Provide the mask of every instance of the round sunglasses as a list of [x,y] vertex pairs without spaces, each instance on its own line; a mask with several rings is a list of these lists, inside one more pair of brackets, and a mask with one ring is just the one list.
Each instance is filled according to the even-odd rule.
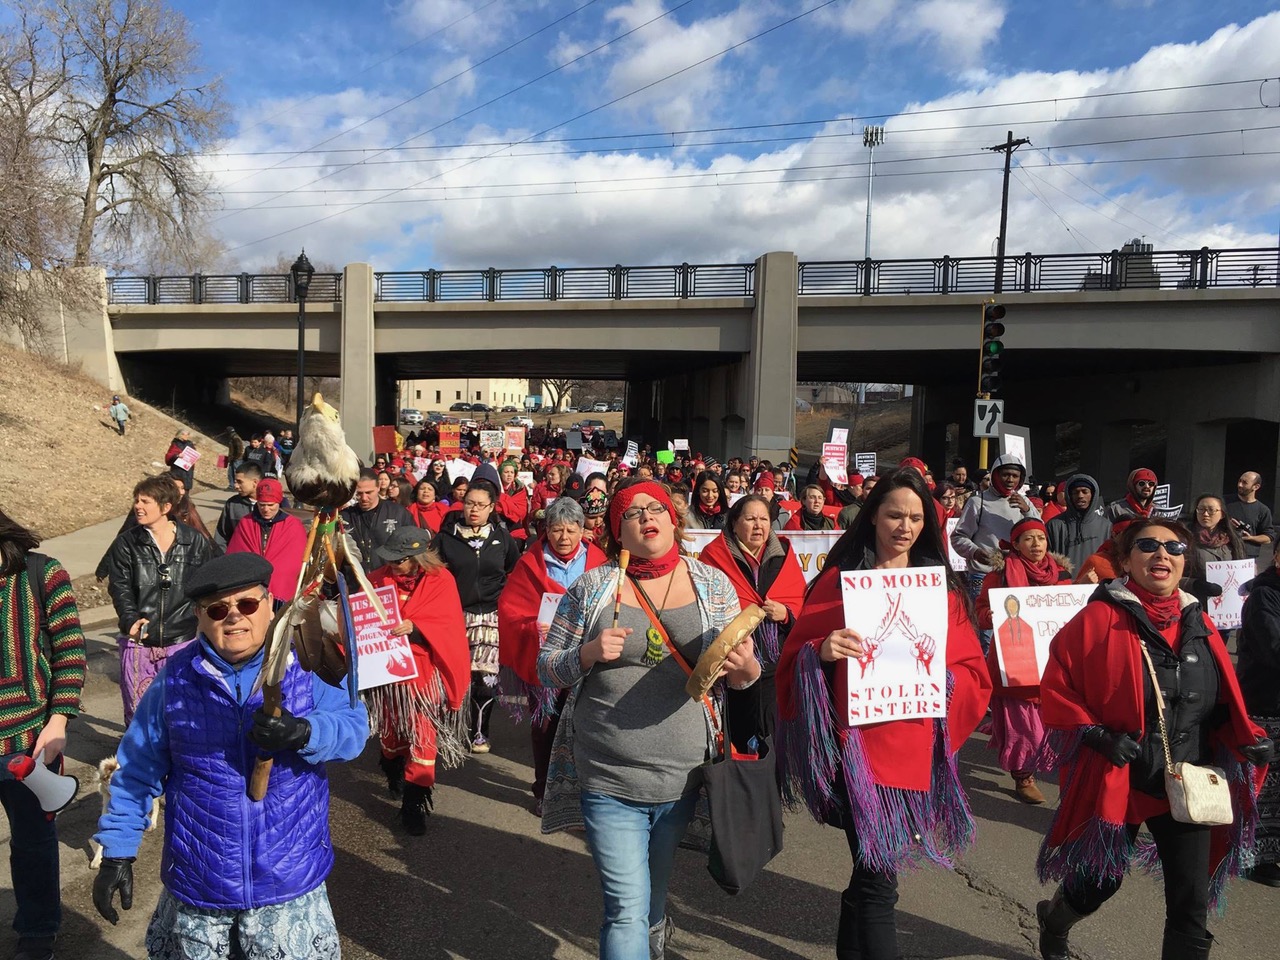
[[[250,597],[237,599],[234,604],[235,609],[243,616],[252,616],[266,599],[266,595],[255,598]],[[220,622],[230,615],[232,604],[222,601],[211,604],[204,608],[204,612],[213,622]]]

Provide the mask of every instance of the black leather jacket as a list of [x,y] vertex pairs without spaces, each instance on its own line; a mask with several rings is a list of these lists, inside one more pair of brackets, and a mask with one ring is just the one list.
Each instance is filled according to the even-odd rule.
[[108,554],[109,590],[117,615],[120,632],[125,635],[138,619],[149,619],[148,635],[140,641],[145,645],[159,647],[192,639],[196,632],[196,616],[192,605],[185,595],[185,583],[191,572],[213,557],[213,547],[207,539],[190,527],[175,521],[176,537],[166,556],[162,556],[151,534],[144,527],[134,527],[120,534],[113,543]]

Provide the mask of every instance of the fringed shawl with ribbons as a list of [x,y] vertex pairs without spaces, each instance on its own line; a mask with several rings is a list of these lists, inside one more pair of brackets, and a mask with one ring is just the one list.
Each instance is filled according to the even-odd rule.
[[[1131,792],[1129,768],[1116,767],[1099,753],[1082,745],[1082,732],[1093,724],[1122,732],[1146,730],[1145,697],[1146,670],[1139,645],[1139,622],[1133,611],[1138,599],[1117,580],[1100,586],[1091,601],[1054,638],[1041,686],[1042,711],[1055,759],[1061,767],[1061,800],[1049,833],[1041,847],[1036,865],[1042,882],[1077,874],[1091,884],[1125,875],[1134,859],[1147,869],[1158,865],[1153,849],[1131,843],[1126,827]],[[1230,825],[1212,828],[1210,863],[1210,898],[1217,904],[1226,880],[1251,867],[1257,819],[1256,793],[1267,771],[1244,761],[1237,748],[1254,742],[1263,732],[1247,718],[1238,681],[1221,638],[1191,594],[1183,594],[1183,630],[1201,617],[1208,632],[1208,647],[1218,668],[1220,702],[1228,708],[1228,718],[1211,736],[1218,753],[1214,763],[1228,772],[1236,820]]]
[[[468,712],[464,708],[471,681],[470,655],[461,603],[453,574],[442,568],[434,572],[423,574],[408,595],[400,595],[401,618],[414,624],[410,639],[418,674],[415,679],[376,688],[366,692],[371,724],[386,724],[401,737],[411,740],[413,733],[413,714],[426,714],[436,728],[438,756],[443,765],[454,766],[466,758]],[[371,571],[368,577],[375,587],[396,586],[390,565]]]
[[[786,607],[792,620],[798,617],[804,602],[806,583],[792,545],[772,532],[761,556],[761,566],[776,551],[782,551],[781,567],[771,583],[764,584],[764,591],[759,590],[759,567],[755,568],[754,575],[748,575],[741,566],[747,562],[739,548],[728,539],[733,536],[732,530],[725,530],[702,551],[700,560],[726,573],[736,592],[742,609],[752,604],[762,605],[766,599],[781,603]],[[780,656],[779,629],[778,622],[765,620],[757,629],[756,636],[757,656],[765,663],[776,664]]]
[[[499,684],[504,695],[503,703],[518,721],[522,719],[528,702],[533,699],[533,722],[541,722],[555,712],[555,704],[559,691],[544,687],[538,679],[537,663],[542,641],[538,631],[537,617],[544,593],[564,594],[565,589],[548,575],[544,551],[545,539],[540,538],[532,543],[509,575],[498,601],[499,659]],[[607,562],[604,553],[593,544],[583,541],[586,552],[586,570],[591,570]]]
[[839,572],[833,567],[824,570],[812,587],[800,617],[787,638],[777,672],[779,727],[778,755],[785,775],[784,794],[790,804],[802,798],[817,820],[834,824],[852,816],[861,845],[860,858],[869,869],[892,871],[928,860],[946,866],[972,840],[975,825],[961,786],[954,755],[983,718],[991,693],[991,683],[978,640],[963,599],[953,592],[948,595],[950,619],[946,645],[948,702],[946,719],[904,719],[844,729],[836,721],[831,667],[819,660],[819,648],[830,632],[845,627]]

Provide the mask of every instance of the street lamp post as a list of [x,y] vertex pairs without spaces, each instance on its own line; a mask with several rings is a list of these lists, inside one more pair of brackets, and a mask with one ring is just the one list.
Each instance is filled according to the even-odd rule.
[[864,260],[870,260],[871,242],[872,190],[874,167],[874,148],[884,142],[884,126],[865,126],[863,132],[863,145],[869,150],[865,237],[864,252]]
[[314,268],[303,250],[291,268],[294,291],[298,305],[297,375],[296,407],[297,425],[300,427],[305,401],[304,375],[305,371],[305,306],[310,283],[314,272]]

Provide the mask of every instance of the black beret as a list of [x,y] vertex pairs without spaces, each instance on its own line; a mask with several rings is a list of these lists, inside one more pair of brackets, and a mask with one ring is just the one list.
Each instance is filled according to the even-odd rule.
[[185,590],[186,596],[192,600],[236,590],[253,585],[268,586],[273,572],[273,567],[266,559],[254,553],[237,552],[212,559],[199,567],[187,579]]
[[387,564],[408,557],[417,555],[426,551],[431,541],[431,532],[414,526],[402,526],[395,530],[383,545],[374,549],[372,558],[379,564]]

